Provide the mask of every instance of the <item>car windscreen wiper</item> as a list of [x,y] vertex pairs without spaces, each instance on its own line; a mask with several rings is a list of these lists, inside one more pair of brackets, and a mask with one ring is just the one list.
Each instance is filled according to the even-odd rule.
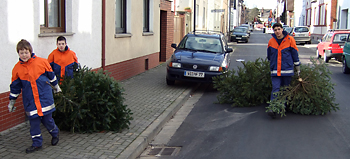
[[217,52],[209,50],[195,50],[198,51],[207,52],[216,53],[220,53],[218,52]]

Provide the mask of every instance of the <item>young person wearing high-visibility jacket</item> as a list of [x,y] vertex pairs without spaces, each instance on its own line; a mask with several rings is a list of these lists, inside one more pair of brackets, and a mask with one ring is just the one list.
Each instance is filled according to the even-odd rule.
[[30,153],[38,150],[42,148],[42,143],[43,139],[41,134],[40,125],[42,123],[52,136],[51,145],[56,146],[59,140],[59,129],[56,125],[52,116],[52,112],[56,111],[54,102],[53,93],[61,92],[58,81],[47,60],[47,59],[36,56],[32,51],[33,51],[31,44],[23,39],[17,43],[17,50],[19,57],[19,62],[17,62],[12,71],[12,82],[10,85],[10,94],[9,96],[10,102],[8,106],[9,112],[13,112],[15,102],[20,93],[22,92],[23,104],[26,115],[29,117],[30,127],[30,132],[33,143],[30,147],[26,149],[26,153]]
[[[297,71],[299,77],[300,71],[300,65],[298,51],[295,40],[292,36],[289,36],[287,32],[282,30],[284,29],[280,23],[275,23],[273,26],[274,33],[273,33],[271,38],[268,43],[267,53],[267,57],[270,63],[270,67],[272,84],[271,101],[276,97],[274,93],[279,91],[281,87],[289,85],[294,74],[294,66]],[[274,118],[276,117],[276,113],[269,109],[268,115]]]
[[72,51],[67,45],[66,38],[60,35],[57,39],[57,48],[50,53],[48,57],[48,61],[50,64],[57,78],[61,81],[62,81],[64,76],[68,76],[72,78],[73,78],[73,74],[74,70],[78,65],[78,59],[75,52]]

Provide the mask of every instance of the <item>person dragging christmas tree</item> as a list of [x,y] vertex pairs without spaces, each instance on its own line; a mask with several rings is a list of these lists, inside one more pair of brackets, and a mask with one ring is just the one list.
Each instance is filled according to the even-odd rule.
[[78,59],[75,52],[71,50],[70,49],[67,45],[66,38],[63,36],[59,36],[57,39],[57,48],[50,53],[48,57],[48,61],[50,64],[59,81],[62,81],[64,76],[68,76],[72,78],[73,78],[73,73],[75,68],[73,68],[78,66]]
[[[43,124],[52,136],[51,145],[56,146],[59,140],[59,129],[56,125],[52,116],[52,112],[56,111],[54,102],[53,93],[61,92],[58,81],[47,60],[47,59],[38,57],[32,52],[33,50],[31,44],[23,39],[17,43],[17,51],[19,56],[19,60],[14,67],[12,71],[12,82],[10,85],[10,94],[9,96],[10,102],[8,106],[9,112],[13,112],[15,108],[14,105],[17,98],[22,91],[23,106],[26,114],[29,118],[30,126],[30,132],[32,140],[32,146],[26,149],[26,153],[30,153],[38,150],[42,148],[42,144],[43,138],[41,134],[40,124],[43,123]],[[54,86],[53,89],[48,83]]]
[[[294,66],[297,71],[298,77],[300,73],[300,65],[298,51],[295,40],[292,36],[289,36],[287,32],[283,30],[283,26],[279,23],[275,23],[273,26],[274,33],[273,33],[271,38],[268,43],[267,53],[267,57],[270,63],[271,78],[272,84],[272,90],[270,100],[274,100],[276,96],[274,93],[279,91],[281,87],[289,85],[294,74]],[[276,113],[269,109],[268,115],[275,119]]]

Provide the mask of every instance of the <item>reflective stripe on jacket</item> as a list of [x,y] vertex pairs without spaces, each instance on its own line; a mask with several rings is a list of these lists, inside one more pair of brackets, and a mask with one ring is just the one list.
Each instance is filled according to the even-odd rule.
[[58,48],[52,51],[48,57],[48,61],[50,64],[52,68],[58,79],[63,78],[61,77],[66,76],[73,77],[73,69],[74,65],[78,64],[78,60],[76,55],[75,52],[74,52],[67,47],[67,50],[63,52],[59,51],[59,49]]
[[39,116],[43,116],[56,110],[55,109],[52,88],[49,83],[54,86],[58,84],[56,77],[46,59],[38,57],[33,53],[31,58],[27,62],[19,61],[14,67],[12,71],[12,82],[10,86],[10,93],[9,100],[17,99],[18,95],[22,92],[23,103],[25,111],[27,115],[30,119],[35,118]]
[[296,45],[296,43],[293,37],[289,36],[287,32],[283,30],[284,38],[279,46],[276,35],[272,34],[273,39],[272,37],[269,41],[267,51],[267,57],[270,62],[270,66],[271,76],[290,76],[294,75],[294,66],[299,66],[300,64],[298,54],[298,49]]

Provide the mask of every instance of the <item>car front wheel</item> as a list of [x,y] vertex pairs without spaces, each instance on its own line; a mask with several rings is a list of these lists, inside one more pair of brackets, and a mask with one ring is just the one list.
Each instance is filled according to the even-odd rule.
[[343,65],[342,70],[344,74],[349,74],[350,72],[350,70],[347,65],[345,57],[343,59],[343,63],[342,61]]
[[174,85],[175,84],[175,80],[171,80],[167,78],[166,77],[166,81],[167,85]]

